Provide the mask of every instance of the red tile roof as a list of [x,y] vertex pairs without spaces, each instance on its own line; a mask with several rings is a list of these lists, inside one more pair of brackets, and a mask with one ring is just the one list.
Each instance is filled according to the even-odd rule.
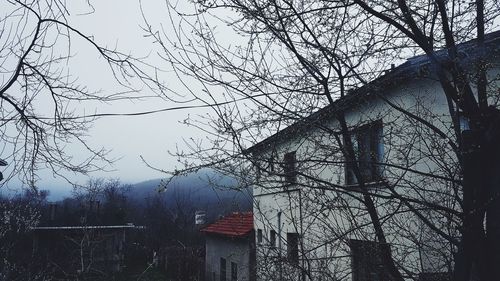
[[202,232],[216,234],[233,237],[242,237],[248,235],[253,229],[253,212],[243,212],[241,213],[233,213],[220,219],[212,224],[209,225],[201,229]]

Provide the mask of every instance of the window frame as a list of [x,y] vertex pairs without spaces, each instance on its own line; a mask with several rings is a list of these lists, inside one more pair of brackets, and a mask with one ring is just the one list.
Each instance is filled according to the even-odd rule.
[[269,246],[272,248],[276,248],[276,240],[277,234],[275,230],[271,229],[270,231],[269,242]]
[[262,169],[260,164],[257,160],[257,163],[256,161],[254,165],[255,173],[255,178],[257,183],[260,182],[262,175]]
[[238,279],[238,267],[237,263],[233,262],[231,262],[231,281],[237,281]]
[[268,163],[268,167],[269,171],[271,174],[275,172],[275,166],[276,156],[276,152],[272,151],[269,157]]
[[283,172],[284,182],[286,186],[288,186],[293,185],[297,183],[297,173],[298,175],[297,166],[297,158],[296,151],[292,151],[285,153],[283,157]]
[[261,229],[257,229],[257,244],[260,244],[258,245],[262,244],[263,240],[263,230]]
[[[382,120],[377,120],[372,122],[362,125],[350,131],[350,136],[355,154],[356,154],[356,161],[364,183],[374,183],[383,181],[384,177],[384,172],[382,163],[384,159],[384,145],[383,124]],[[345,164],[345,185],[358,185],[358,179],[355,177],[351,162],[346,159]]]
[[227,279],[227,262],[225,258],[221,257],[220,259],[219,274],[220,274],[219,279],[221,281],[226,281]]
[[[384,244],[374,241],[365,240],[349,239],[349,244],[351,256],[352,281],[367,281],[375,279],[376,280],[389,280],[390,275],[383,266],[383,258]],[[386,248],[390,251],[390,247]]]
[[291,232],[287,233],[287,258],[288,260],[291,264],[298,265],[299,261],[299,253],[300,235],[297,233],[289,233]]

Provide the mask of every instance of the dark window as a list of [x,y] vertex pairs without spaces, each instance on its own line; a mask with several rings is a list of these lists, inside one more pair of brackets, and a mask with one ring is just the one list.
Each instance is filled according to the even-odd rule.
[[226,259],[224,258],[220,258],[220,281],[226,281]]
[[262,243],[263,235],[262,229],[258,229],[257,232],[257,243],[260,243],[258,244]]
[[383,251],[391,251],[387,244],[385,248],[381,243],[371,241],[355,240],[350,240],[352,273],[352,281],[377,281],[390,280],[382,260],[382,255]]
[[276,247],[276,232],[273,230],[271,230],[270,233],[270,246],[272,247]]
[[460,131],[462,132],[468,130],[470,130],[470,122],[468,118],[464,116],[459,116],[459,121]]
[[[367,125],[365,125],[351,132],[351,137],[353,145],[353,148],[356,154],[356,159],[361,176],[364,182],[372,182],[380,180],[382,177],[382,167],[378,164],[383,161],[382,122],[378,121]],[[353,163],[348,161],[346,165],[346,184],[357,184],[358,182],[353,169]]]
[[238,268],[237,263],[231,262],[231,281],[237,281],[238,279]]
[[268,166],[270,172],[275,172],[274,161],[275,163],[275,153],[272,153],[269,159]]
[[255,167],[255,175],[257,183],[259,180],[260,182],[261,174],[261,168],[259,164],[256,164]]
[[286,184],[292,184],[296,183],[297,179],[296,160],[296,152],[289,152],[284,155],[284,166],[283,166],[285,181]]
[[287,233],[287,257],[290,263],[294,264],[298,264],[299,258],[299,237],[298,233]]

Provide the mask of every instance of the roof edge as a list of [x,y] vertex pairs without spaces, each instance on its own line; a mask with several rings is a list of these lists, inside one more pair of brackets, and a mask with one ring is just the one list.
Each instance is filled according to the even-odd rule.
[[[303,131],[304,129],[310,129],[310,122],[322,120],[326,115],[330,116],[335,113],[345,111],[349,107],[351,103],[357,101],[362,98],[370,95],[372,91],[387,87],[394,83],[393,79],[423,78],[420,76],[410,76],[421,67],[428,64],[430,60],[428,56],[424,54],[409,58],[403,63],[398,66],[386,71],[386,73],[372,81],[358,88],[349,91],[347,95],[339,98],[332,103],[322,108],[308,116],[301,119],[257,143],[242,151],[243,155],[249,155],[270,144],[281,139],[286,133],[296,131]],[[500,40],[500,30],[485,34],[485,44],[495,47],[499,46],[494,42]],[[473,39],[459,44],[456,46],[468,49],[472,49],[477,39]],[[445,53],[446,49],[441,49],[434,52],[437,54]],[[498,49],[492,52],[498,52]]]

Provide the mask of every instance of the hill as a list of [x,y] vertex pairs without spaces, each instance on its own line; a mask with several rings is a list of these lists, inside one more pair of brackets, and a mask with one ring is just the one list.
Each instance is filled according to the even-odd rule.
[[129,193],[129,198],[139,204],[142,205],[155,198],[159,198],[174,212],[180,211],[194,214],[195,210],[202,210],[207,212],[207,218],[210,220],[224,214],[235,211],[252,211],[252,189],[241,185],[238,181],[233,178],[228,177],[209,169],[205,169],[185,176],[176,176],[167,184],[160,188],[163,179],[155,179],[137,183],[133,185]]

